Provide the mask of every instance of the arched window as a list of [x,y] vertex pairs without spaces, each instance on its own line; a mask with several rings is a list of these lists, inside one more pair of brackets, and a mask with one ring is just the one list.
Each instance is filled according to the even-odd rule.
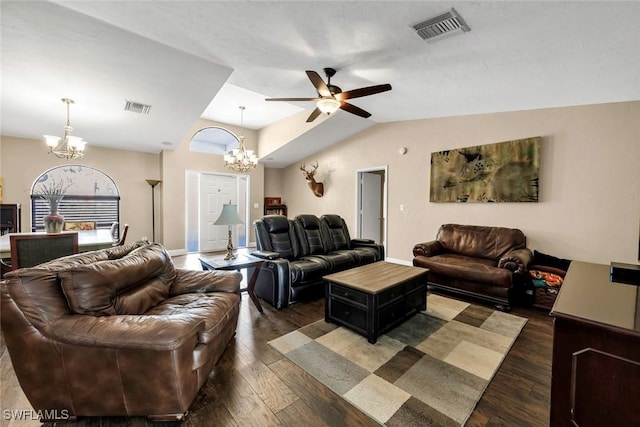
[[49,204],[38,195],[43,186],[47,187],[54,183],[61,183],[66,188],[66,192],[59,205],[59,214],[65,217],[65,221],[95,221],[97,228],[110,228],[114,222],[119,222],[119,204],[120,198],[118,189],[113,179],[101,171],[87,166],[79,165],[64,165],[47,170],[36,179],[31,189],[31,227],[32,231],[44,230],[43,217],[49,213]]
[[219,127],[208,127],[202,129],[195,134],[191,140],[189,146],[189,151],[202,152],[212,154],[219,154],[223,155],[235,148],[239,148],[239,140],[237,136],[226,129]]

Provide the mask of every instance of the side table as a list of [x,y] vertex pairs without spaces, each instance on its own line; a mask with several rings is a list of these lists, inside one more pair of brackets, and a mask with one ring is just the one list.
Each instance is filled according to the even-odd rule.
[[239,271],[243,269],[255,268],[249,279],[247,287],[247,292],[253,303],[261,314],[264,310],[254,292],[255,287],[255,283],[257,279],[261,265],[264,261],[263,259],[247,254],[237,254],[235,259],[231,260],[224,260],[224,255],[207,257],[203,256],[199,257],[203,270],[235,270]]

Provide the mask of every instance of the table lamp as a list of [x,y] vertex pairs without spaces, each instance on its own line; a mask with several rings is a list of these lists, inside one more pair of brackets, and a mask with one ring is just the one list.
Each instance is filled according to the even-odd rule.
[[224,204],[221,214],[218,218],[214,223],[214,225],[228,225],[228,236],[227,253],[224,258],[224,260],[231,260],[236,258],[233,252],[232,235],[231,226],[234,225],[243,224],[244,223],[237,213],[237,205],[229,203],[230,204]]

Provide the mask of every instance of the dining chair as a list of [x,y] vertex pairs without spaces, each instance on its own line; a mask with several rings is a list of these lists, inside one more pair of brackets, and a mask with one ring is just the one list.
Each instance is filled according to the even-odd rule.
[[0,279],[4,277],[4,274],[9,272],[13,270],[13,267],[12,267],[10,258],[0,258]]
[[11,266],[14,269],[31,267],[57,258],[78,253],[78,232],[64,232],[66,233],[52,234],[29,233],[27,234],[10,234]]
[[[126,238],[129,226],[128,224],[125,224],[123,228],[122,232],[120,235],[119,240],[115,241],[114,240],[113,246],[119,246],[124,245]],[[113,231],[112,234],[113,236]]]

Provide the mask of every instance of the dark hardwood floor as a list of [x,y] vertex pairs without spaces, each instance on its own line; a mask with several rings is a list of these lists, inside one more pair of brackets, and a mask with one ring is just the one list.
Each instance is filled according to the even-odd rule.
[[[259,313],[244,292],[237,333],[214,370],[196,398],[188,415],[181,425],[186,427],[199,426],[372,426],[379,425],[329,390],[268,345],[269,341],[324,317],[324,303],[322,299],[306,303],[300,303],[279,311],[264,302],[264,314]],[[512,313],[523,316],[529,320],[496,374],[466,425],[471,426],[547,426],[549,417],[552,338],[552,321],[547,312],[526,308],[515,308]],[[83,419],[66,425],[87,427],[128,426],[172,426],[178,423],[154,423],[138,417],[124,418]],[[200,269],[196,254],[174,258],[176,266]],[[6,389],[7,379],[3,378],[3,393],[22,393],[14,380],[14,390]],[[4,344],[0,340],[0,353],[3,365],[9,363]],[[2,366],[3,375],[7,375],[6,366]]]

